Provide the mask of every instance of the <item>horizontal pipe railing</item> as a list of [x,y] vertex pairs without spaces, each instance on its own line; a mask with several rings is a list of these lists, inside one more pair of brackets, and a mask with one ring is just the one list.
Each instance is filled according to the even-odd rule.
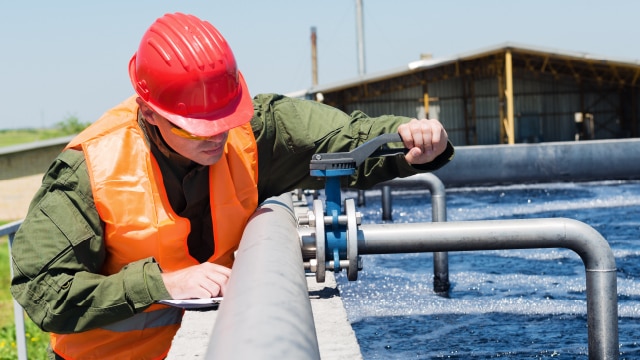
[[207,359],[320,359],[320,355],[307,285],[300,244],[297,232],[297,224],[290,194],[284,194],[278,197],[270,198],[262,204],[248,222],[239,247],[231,276],[220,307],[207,351]]
[[426,223],[398,224],[379,224],[361,225],[358,235],[358,250],[360,254],[377,254],[452,251],[493,250],[547,248],[567,248],[577,253],[583,261],[586,272],[586,287],[589,359],[619,359],[618,336],[617,284],[615,257],[607,241],[595,229],[584,223],[575,220],[562,218],[545,219],[503,220]]
[[[27,352],[25,332],[25,321],[23,309],[14,298],[13,300],[14,316],[17,352],[19,360],[27,360]],[[11,223],[0,226],[0,237],[4,236],[8,236],[8,245],[10,264],[9,263],[11,279],[13,277],[13,268],[11,258],[11,248],[15,234],[19,228],[23,221],[19,220]]]

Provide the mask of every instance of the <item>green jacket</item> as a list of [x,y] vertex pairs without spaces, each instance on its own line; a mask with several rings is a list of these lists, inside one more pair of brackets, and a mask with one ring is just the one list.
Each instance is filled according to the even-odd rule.
[[[35,195],[26,218],[16,234],[12,248],[14,275],[11,287],[12,295],[25,309],[33,321],[44,330],[59,333],[79,332],[111,323],[138,313],[158,300],[171,298],[161,279],[161,270],[153,258],[144,258],[130,264],[114,275],[102,276],[100,271],[105,254],[102,223],[94,205],[86,164],[82,152],[68,150],[61,153],[44,175],[42,186]],[[314,102],[289,98],[265,93],[254,98],[255,114],[251,122],[258,145],[259,161],[259,201],[296,189],[321,189],[325,183],[309,175],[309,162],[313,153],[349,151],[380,134],[395,132],[398,125],[411,120],[405,117],[389,116],[371,118],[360,112],[348,115],[331,107]],[[205,167],[194,164],[166,147],[153,126],[144,128],[152,150],[159,163],[171,205],[179,215],[190,219],[194,235],[188,238],[190,251],[195,258],[206,259],[209,255],[197,256],[214,250],[204,245],[212,243],[210,216],[203,216],[208,199]],[[453,147],[449,144],[447,150],[433,162],[416,167],[407,163],[402,155],[367,159],[344,186],[366,189],[382,181],[438,169],[453,157]],[[73,281],[62,281],[72,274]],[[50,219],[54,213],[56,221]]]

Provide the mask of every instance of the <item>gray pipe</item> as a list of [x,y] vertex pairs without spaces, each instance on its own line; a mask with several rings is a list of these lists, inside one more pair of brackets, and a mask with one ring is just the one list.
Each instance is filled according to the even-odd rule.
[[320,359],[319,350],[307,285],[291,196],[287,194],[265,200],[250,219],[242,237],[233,269],[216,321],[207,350],[206,359]]
[[429,223],[361,225],[358,237],[358,249],[360,254],[375,254],[450,251],[550,248],[567,248],[577,253],[583,261],[586,271],[586,286],[589,352],[589,359],[619,359],[618,338],[617,284],[615,259],[607,241],[595,229],[584,223],[575,220],[562,218],[543,219],[473,221]]
[[[384,215],[385,209],[390,215],[391,211],[391,196],[389,188],[392,186],[402,188],[406,188],[412,186],[426,186],[431,192],[432,216],[433,222],[447,222],[446,205],[446,191],[443,182],[435,175],[431,173],[423,173],[404,178],[399,178],[382,183],[383,191],[382,203]],[[448,252],[433,252],[433,269],[434,273],[433,282],[433,288],[435,292],[446,297],[450,288],[448,261]],[[385,197],[385,190],[388,194]]]
[[[25,324],[24,311],[21,305],[14,299],[12,299],[13,304],[16,339],[17,354],[19,360],[27,360],[28,358],[25,333]],[[10,258],[9,265],[11,279],[14,275],[14,271],[11,250],[15,234],[24,220],[19,220],[2,226],[0,226],[0,237],[8,235],[8,249]]]
[[391,187],[387,185],[386,185],[382,187],[382,220],[385,221],[391,221],[392,219],[392,204]]
[[457,147],[454,159],[444,167],[434,172],[444,183],[448,187],[493,184],[509,184],[572,181],[592,181],[634,179],[640,179],[640,166],[636,165],[640,155],[640,138],[599,140],[564,142],[553,142],[532,144],[461,146]]

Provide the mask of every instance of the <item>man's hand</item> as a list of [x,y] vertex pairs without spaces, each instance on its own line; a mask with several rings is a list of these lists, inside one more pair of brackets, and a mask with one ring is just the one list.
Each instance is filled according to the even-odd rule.
[[445,151],[448,141],[448,136],[443,126],[438,120],[432,119],[413,119],[409,122],[398,126],[398,132],[402,139],[405,147],[410,151],[404,156],[409,164],[423,164],[434,160],[439,155]]
[[229,277],[232,269],[213,263],[206,262],[201,264],[192,266],[187,268],[172,272],[162,273],[161,275],[166,288],[173,299],[209,298],[223,295]]

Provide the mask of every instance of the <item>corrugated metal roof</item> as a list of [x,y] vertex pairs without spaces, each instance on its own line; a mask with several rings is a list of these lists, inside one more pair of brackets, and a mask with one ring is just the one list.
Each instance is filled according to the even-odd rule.
[[293,92],[287,95],[294,97],[303,97],[307,95],[322,92],[331,92],[359,85],[359,84],[378,81],[396,77],[422,70],[437,67],[458,61],[484,57],[494,53],[503,52],[509,49],[519,52],[538,54],[542,56],[546,56],[561,57],[600,63],[630,67],[636,67],[640,68],[640,60],[633,60],[608,57],[582,52],[575,52],[551,48],[526,45],[510,42],[504,43],[449,57],[437,58],[420,60],[411,62],[406,65],[389,70],[372,73],[341,81],[320,85],[303,90]]
[[636,59],[633,60],[629,59],[615,58],[583,52],[579,52],[564,50],[553,48],[527,45],[511,42],[506,42],[501,44],[480,49],[472,52],[463,53],[453,57],[456,59],[466,59],[484,56],[493,53],[503,51],[506,49],[514,49],[523,52],[537,53],[541,54],[548,55],[593,61],[598,61],[610,63],[616,63],[627,66],[640,66],[640,60]]

